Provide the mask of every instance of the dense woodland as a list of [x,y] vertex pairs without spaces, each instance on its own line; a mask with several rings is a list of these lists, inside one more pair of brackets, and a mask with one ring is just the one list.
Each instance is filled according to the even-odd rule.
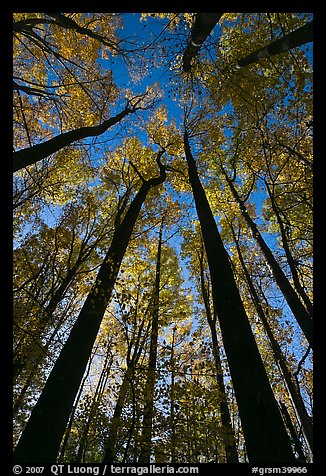
[[13,18],[14,222],[14,456],[16,463],[95,462],[136,463],[220,463],[293,464],[313,461],[312,430],[312,179],[313,175],[312,46],[312,13],[15,13]]

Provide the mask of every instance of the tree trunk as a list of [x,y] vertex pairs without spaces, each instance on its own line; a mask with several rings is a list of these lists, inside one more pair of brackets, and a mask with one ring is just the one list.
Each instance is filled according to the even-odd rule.
[[191,153],[187,131],[184,135],[184,143],[190,184],[192,188],[205,246],[211,279],[213,304],[219,320],[225,350],[229,366],[242,424],[250,464],[294,464],[296,460],[292,452],[291,444],[272,390],[243,305],[233,274],[228,254],[224,247],[204,190],[200,182],[195,161]]
[[[60,451],[58,455],[57,462],[63,462],[65,458],[65,454],[68,449],[68,444],[71,432],[75,417],[76,412],[84,390],[85,384],[89,376],[90,371],[91,367],[93,361],[94,353],[93,353],[88,362],[86,371],[84,375],[76,397],[74,403],[72,410],[69,416],[69,420],[60,447]],[[71,462],[75,462],[72,459]]]
[[298,161],[305,165],[305,166],[309,167],[310,170],[313,171],[313,163],[305,157],[298,151],[289,146],[278,141],[279,145],[286,149],[290,154],[298,159]]
[[160,286],[161,264],[162,236],[164,221],[164,216],[163,216],[159,232],[159,237],[157,255],[155,280],[153,296],[153,303],[152,320],[150,345],[147,378],[145,386],[145,401],[142,426],[141,445],[141,449],[138,463],[143,464],[150,464],[151,448],[151,442],[153,426],[154,404],[154,397],[156,376],[157,354],[159,319],[159,308]]
[[171,434],[170,438],[171,454],[171,463],[176,463],[176,437],[175,414],[175,355],[174,357],[175,339],[176,327],[173,327],[172,333],[171,354],[170,360],[171,372],[170,408],[170,424]]
[[133,112],[133,110],[127,107],[125,109],[115,116],[105,121],[101,124],[96,126],[83,127],[60,134],[45,142],[14,152],[13,157],[13,172],[15,172],[30,165],[34,164],[65,147],[78,140],[81,140],[87,137],[92,137],[100,135],[108,129],[123,119],[127,115]]
[[122,383],[120,387],[119,392],[118,398],[116,402],[114,411],[112,419],[110,423],[108,440],[107,438],[105,453],[103,459],[104,463],[112,464],[114,462],[117,432],[120,425],[120,419],[128,389],[133,372],[133,366],[129,365],[124,375]]
[[[52,316],[56,309],[59,303],[63,300],[68,289],[71,285],[81,267],[86,261],[88,259],[100,240],[96,238],[95,242],[87,247],[88,238],[84,240],[79,251],[78,256],[73,266],[68,265],[66,274],[57,288],[53,293],[48,303],[42,312],[40,319],[40,324],[38,328],[38,336],[34,338],[41,338],[42,335],[49,323],[53,323]],[[25,367],[29,360],[28,355],[21,355],[14,358],[13,369],[13,380],[16,381],[22,371]],[[114,229],[117,229],[120,224],[121,217],[126,208],[130,194],[130,190],[129,189],[122,201],[118,206],[117,214],[114,221]],[[54,331],[47,340],[47,344],[43,346],[44,352],[36,361],[35,370],[46,354],[47,350],[53,339],[63,323],[63,319],[61,318]]]
[[95,283],[88,295],[68,338],[50,374],[42,392],[34,408],[14,452],[14,460],[18,463],[32,464],[51,463],[55,462],[60,445],[73,405],[79,387],[90,355],[116,280],[122,260],[126,250],[136,221],[141,208],[151,187],[158,185],[164,181],[166,177],[165,167],[161,164],[160,159],[165,150],[158,151],[156,160],[160,169],[160,176],[143,182],[141,187],[129,207],[119,227],[115,230],[110,247],[96,277]]
[[[109,435],[105,446],[105,450],[102,462],[104,463],[111,464],[114,462],[117,433],[120,425],[120,419],[128,390],[129,386],[130,388],[132,378],[133,378],[136,366],[140,358],[142,351],[142,346],[140,343],[140,333],[139,333],[136,344],[133,354],[132,358],[127,360],[127,369],[124,375],[121,386],[120,386],[118,398],[116,402],[114,411],[112,419],[110,423],[109,430]],[[141,328],[143,328],[143,324],[142,322]]]
[[301,422],[307,445],[312,453],[313,446],[313,432],[312,419],[308,414],[299,391],[287,363],[280,346],[277,341],[270,326],[266,315],[261,304],[258,294],[253,283],[246,265],[244,261],[240,247],[235,235],[233,228],[231,228],[235,242],[239,258],[240,263],[244,272],[245,278],[258,315],[262,323],[269,340],[275,360],[278,364],[280,368],[297,414]]
[[251,218],[232,181],[228,176],[223,167],[221,167],[233,195],[240,208],[242,215],[245,219],[262,251],[272,271],[275,281],[282,292],[294,316],[302,330],[308,342],[313,346],[313,337],[312,318],[307,310],[300,300],[298,295],[292,287],[289,281],[260,233],[256,224]]
[[83,428],[81,436],[79,440],[79,444],[78,451],[75,463],[83,463],[87,449],[87,442],[89,431],[91,427],[93,420],[100,403],[102,396],[104,390],[107,384],[111,367],[113,362],[113,358],[110,352],[109,346],[108,346],[103,367],[94,394],[88,418]]
[[216,24],[217,24],[223,13],[197,13],[193,27],[192,27],[190,40],[188,43],[183,56],[183,68],[184,72],[189,72],[191,67],[190,63],[193,57],[196,56],[202,44],[206,39],[209,35]]
[[211,312],[209,292],[205,284],[203,256],[204,249],[202,248],[199,254],[200,274],[200,278],[201,288],[207,319],[211,332],[213,353],[216,371],[216,379],[218,388],[220,403],[220,411],[222,427],[222,437],[227,463],[239,463],[237,449],[234,431],[232,427],[231,419],[223,377],[223,371],[220,357],[219,346],[216,329],[216,314]]
[[295,261],[291,253],[288,242],[284,225],[277,205],[275,200],[274,195],[267,182],[265,182],[266,188],[271,201],[271,205],[276,217],[279,226],[282,242],[283,247],[287,260],[292,276],[294,286],[297,292],[301,297],[305,305],[307,310],[312,317],[313,313],[313,305],[300,282],[299,276],[296,267]]
[[313,41],[313,21],[310,21],[301,27],[277,40],[239,60],[238,61],[238,65],[241,67],[257,62],[261,59],[276,55],[289,50],[293,48],[298,47],[305,44]]
[[291,435],[292,440],[296,451],[298,455],[298,461],[301,463],[305,463],[307,462],[298,436],[295,428],[293,424],[290,416],[287,409],[286,405],[282,402],[280,402],[280,406],[282,414]]

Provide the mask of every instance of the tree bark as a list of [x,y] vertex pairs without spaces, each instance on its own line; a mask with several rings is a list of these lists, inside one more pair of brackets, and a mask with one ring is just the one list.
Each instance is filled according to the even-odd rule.
[[201,227],[211,278],[213,304],[219,320],[224,345],[238,406],[250,464],[294,464],[295,460],[291,447],[290,440],[286,430],[249,323],[233,274],[228,254],[224,247],[204,190],[200,182],[195,161],[192,155],[186,130],[184,137],[184,142],[189,178],[195,201],[197,212]]
[[171,354],[170,359],[171,372],[170,401],[170,428],[171,434],[170,438],[171,454],[171,463],[176,463],[176,436],[175,413],[175,354],[174,356],[175,341],[176,327],[174,326],[172,330]]
[[[76,412],[84,390],[85,384],[89,376],[90,371],[93,359],[94,353],[90,357],[88,362],[86,371],[84,374],[80,387],[79,387],[77,395],[75,399],[71,413],[70,412],[68,423],[60,447],[60,451],[58,455],[57,462],[64,462],[65,458],[65,455],[68,450],[68,444],[73,424],[75,417]],[[71,462],[75,462],[72,459]]]
[[227,397],[224,383],[222,366],[220,357],[219,346],[216,329],[216,312],[212,315],[210,303],[209,292],[205,284],[203,257],[203,247],[199,254],[200,276],[200,281],[203,300],[207,319],[211,332],[213,353],[216,371],[216,378],[220,401],[220,411],[222,427],[222,437],[227,463],[239,463],[235,435],[232,426],[230,413],[227,401]]
[[[120,387],[119,392],[111,422],[109,428],[109,435],[105,446],[105,450],[102,462],[109,464],[113,464],[116,453],[115,449],[116,445],[117,432],[120,425],[120,419],[128,390],[131,385],[136,366],[140,358],[143,348],[142,344],[140,342],[140,331],[138,336],[132,357],[127,359],[127,369],[125,373]],[[141,328],[142,330],[144,322],[143,322]]]
[[312,320],[311,316],[301,301],[299,297],[291,285],[267,244],[259,231],[257,226],[250,216],[233,183],[226,172],[223,167],[221,167],[233,196],[238,204],[240,208],[242,216],[244,217],[263,253],[267,262],[271,269],[276,283],[280,289],[301,329],[310,345],[313,346],[313,333]]
[[305,44],[313,41],[313,21],[310,21],[301,27],[277,40],[239,60],[238,61],[238,65],[241,67],[257,62],[261,59],[276,55],[294,48]]
[[299,439],[297,433],[287,409],[286,405],[282,402],[280,402],[280,408],[287,426],[291,435],[292,440],[296,451],[298,455],[298,461],[301,463],[305,463],[307,462]]
[[189,72],[191,67],[190,63],[193,58],[197,55],[202,44],[206,39],[223,14],[224,13],[197,13],[194,24],[191,31],[191,36],[184,53],[183,58],[183,68],[184,72]]
[[88,418],[84,426],[79,442],[78,450],[76,459],[74,463],[82,463],[86,461],[84,461],[87,449],[87,441],[89,432],[96,413],[98,409],[102,396],[104,390],[107,384],[111,367],[113,362],[113,358],[110,352],[110,349],[108,345],[103,367],[94,393],[92,401]]
[[78,389],[80,385],[90,355],[116,280],[120,266],[129,242],[133,229],[141,208],[150,189],[164,181],[166,177],[165,167],[159,162],[164,150],[158,152],[156,160],[160,169],[160,176],[143,182],[141,187],[129,207],[119,227],[115,230],[110,247],[96,277],[95,283],[89,293],[67,340],[49,376],[42,392],[31,414],[14,452],[14,459],[16,463],[33,464],[54,463],[56,459],[60,445]]
[[270,326],[266,315],[261,304],[259,297],[246,265],[237,239],[236,238],[233,228],[231,228],[235,242],[240,263],[242,267],[250,293],[258,315],[262,323],[269,340],[270,344],[275,360],[280,368],[295,409],[299,419],[300,419],[307,444],[311,452],[313,448],[313,432],[312,419],[308,414],[299,391],[287,363],[280,346],[278,343]]

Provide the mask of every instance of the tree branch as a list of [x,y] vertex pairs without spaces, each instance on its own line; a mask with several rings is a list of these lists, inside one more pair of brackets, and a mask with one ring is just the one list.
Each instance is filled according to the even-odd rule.
[[260,49],[239,60],[238,61],[238,66],[242,67],[259,61],[260,59],[265,58],[279,54],[313,41],[313,21],[310,21],[301,27],[293,31],[279,39]]

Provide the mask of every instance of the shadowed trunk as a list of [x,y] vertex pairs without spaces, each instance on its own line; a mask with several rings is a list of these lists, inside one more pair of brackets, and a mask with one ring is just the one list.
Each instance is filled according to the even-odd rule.
[[204,42],[220,19],[223,13],[197,13],[194,24],[191,30],[191,36],[184,53],[183,58],[183,68],[184,72],[189,72],[191,68],[191,60],[197,55],[202,44]]
[[184,142],[189,178],[193,193],[206,251],[211,279],[213,304],[219,320],[225,350],[228,362],[240,416],[250,464],[294,464],[295,460],[291,447],[291,443],[283,422],[281,414],[273,393],[242,302],[233,274],[228,254],[224,247],[204,190],[200,182],[195,161],[192,155],[186,130],[184,137]]
[[286,405],[282,402],[280,402],[280,406],[282,414],[290,433],[294,446],[295,449],[298,455],[298,461],[301,463],[305,463],[307,462],[302,448],[301,443],[297,434],[297,432],[293,424],[290,416],[287,409]]
[[108,381],[111,368],[114,359],[113,358],[108,345],[103,367],[93,396],[89,414],[81,434],[79,441],[78,451],[77,456],[74,462],[77,463],[81,463],[85,462],[85,456],[87,451],[88,435],[95,416],[100,404],[102,396]]
[[[105,446],[105,450],[102,463],[112,464],[114,461],[116,453],[116,447],[117,433],[121,423],[121,416],[127,393],[130,387],[132,389],[134,374],[136,366],[141,356],[143,350],[144,342],[141,342],[141,332],[144,326],[144,320],[140,326],[132,357],[128,357],[127,358],[127,369],[125,373],[119,390],[119,394],[116,402],[114,411],[109,428],[109,434]],[[149,324],[145,334],[146,337],[149,330]],[[130,348],[129,356],[132,353]]]
[[223,378],[223,371],[220,356],[219,346],[216,329],[216,314],[211,312],[210,300],[208,287],[205,283],[203,256],[204,249],[203,246],[198,255],[200,267],[200,280],[201,288],[207,319],[211,332],[213,353],[216,371],[216,380],[218,385],[218,389],[220,402],[220,411],[222,427],[222,438],[225,451],[226,461],[228,463],[239,463],[238,458],[236,442],[234,431],[232,427],[231,418],[227,400],[227,396]]
[[271,205],[276,217],[279,226],[282,242],[283,247],[287,260],[292,276],[294,286],[297,292],[301,297],[304,304],[307,310],[312,317],[313,314],[313,305],[303,286],[301,284],[299,276],[297,270],[297,266],[295,260],[292,255],[289,245],[285,228],[284,224],[282,220],[280,212],[275,199],[274,194],[266,180],[265,182],[266,188],[271,201]]
[[248,213],[244,202],[240,197],[232,181],[222,166],[221,167],[227,181],[233,196],[240,208],[242,214],[251,230],[253,235],[260,247],[264,256],[272,271],[275,281],[280,289],[301,329],[310,345],[313,346],[313,329],[311,316],[305,307],[278,263],[273,254],[260,233],[257,226]]
[[236,246],[240,262],[249,288],[250,294],[252,298],[258,315],[263,325],[269,340],[274,357],[281,370],[284,379],[298,417],[300,419],[307,444],[311,452],[313,448],[313,430],[312,419],[307,412],[299,390],[295,382],[282,351],[280,346],[277,341],[270,326],[266,315],[261,304],[259,297],[243,258],[240,246],[234,232],[233,227],[231,229]]

